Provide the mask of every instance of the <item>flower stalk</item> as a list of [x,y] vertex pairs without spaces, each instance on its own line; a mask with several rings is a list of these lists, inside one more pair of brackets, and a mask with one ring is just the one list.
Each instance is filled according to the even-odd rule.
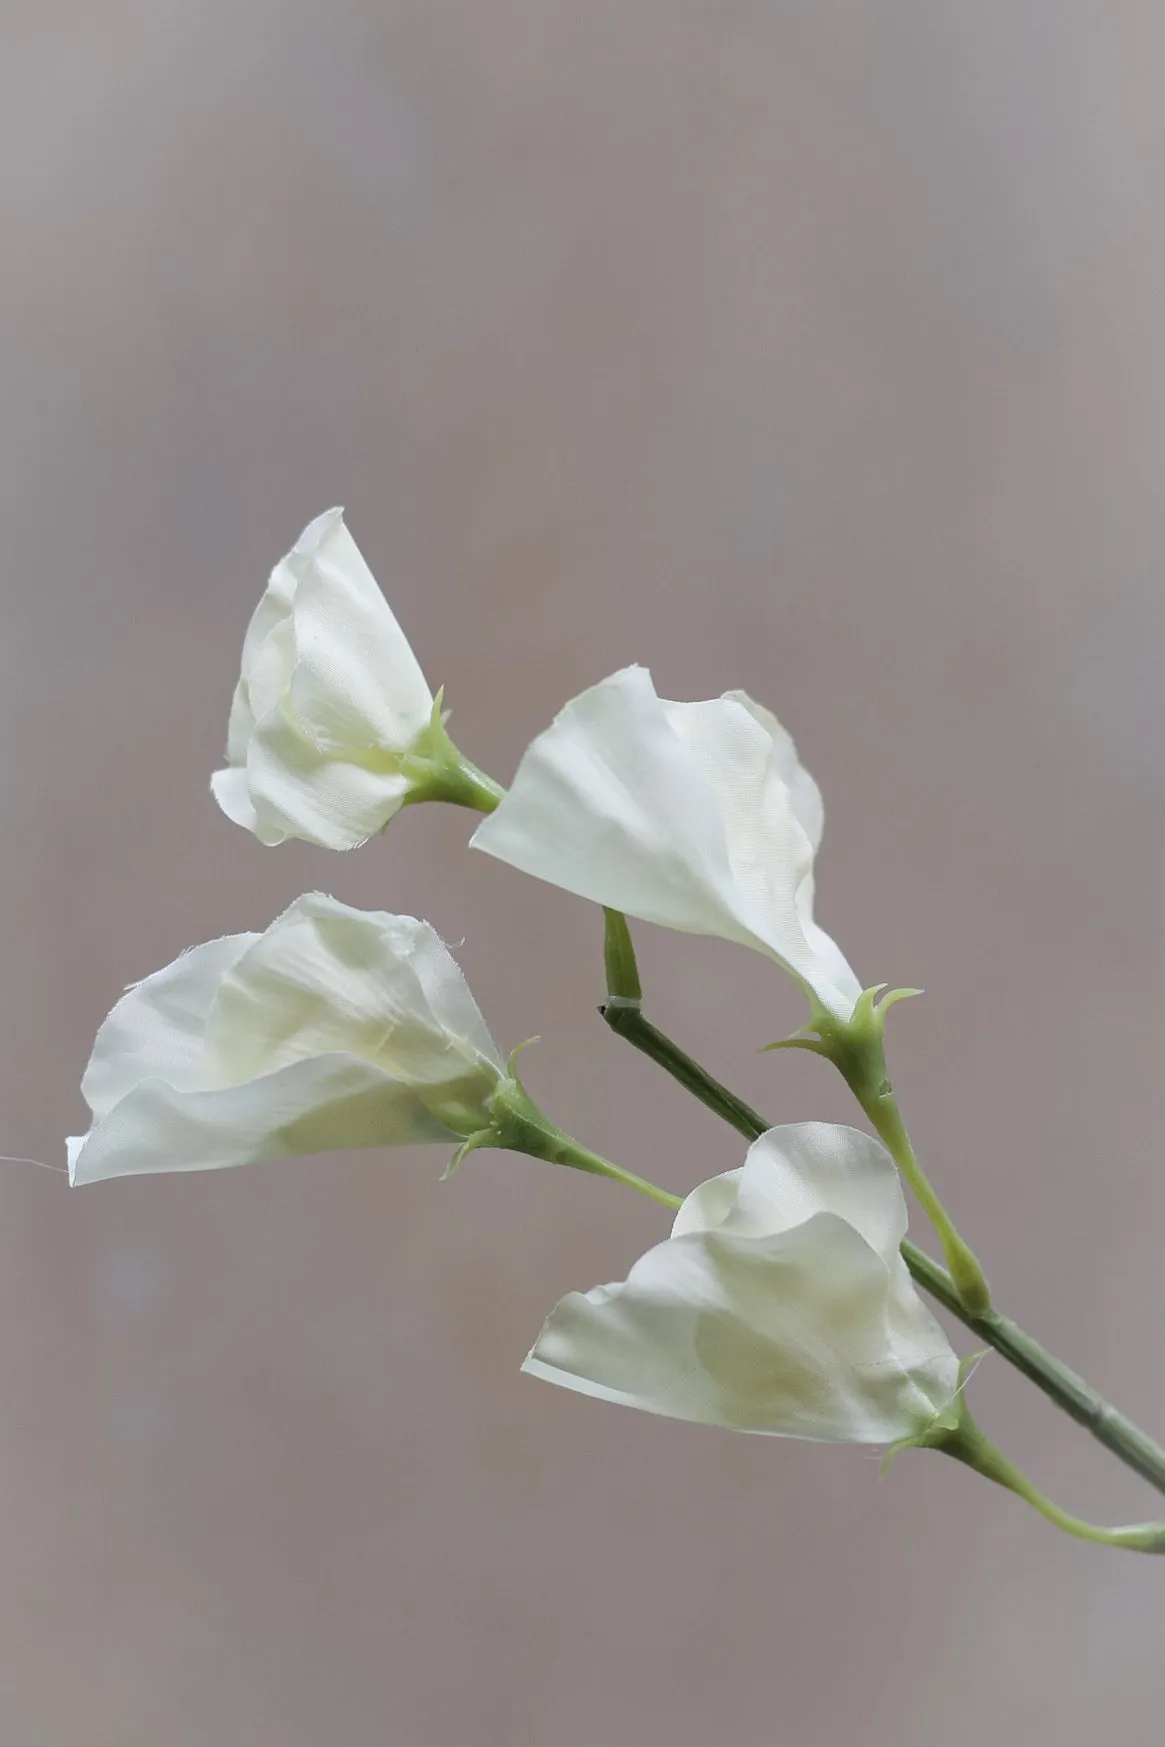
[[461,1151],[472,1150],[474,1144],[522,1153],[549,1162],[607,1178],[633,1189],[665,1207],[679,1208],[682,1198],[626,1170],[585,1147],[551,1122],[538,1108],[512,1071],[511,1072],[487,1102],[490,1127]]
[[849,1020],[840,1020],[815,1002],[811,1028],[817,1038],[795,1037],[769,1047],[807,1047],[834,1063],[915,1194],[939,1238],[950,1275],[964,1307],[978,1316],[990,1309],[990,1291],[980,1263],[962,1237],[922,1167],[913,1148],[892,1087],[884,1051],[884,1015],[889,1005],[918,991],[896,989],[877,1002],[878,988],[863,991]]
[[[1165,1494],[1165,1450],[1079,1376],[1009,1318],[993,1308],[981,1313],[969,1309],[947,1271],[908,1239],[901,1246],[903,1259],[919,1286],[1026,1377],[1115,1456],[1157,1490]],[[625,1001],[621,1004],[606,1003],[599,1009],[607,1025],[665,1071],[708,1108],[749,1140],[754,1140],[771,1126],[767,1119],[720,1082],[645,1017],[640,1008]]]
[[1093,1524],[1066,1511],[1047,1496],[991,1442],[972,1417],[962,1385],[976,1360],[970,1359],[960,1367],[960,1388],[951,1404],[920,1433],[903,1440],[888,1452],[887,1462],[903,1448],[933,1448],[965,1464],[975,1472],[1019,1497],[1058,1529],[1078,1539],[1117,1548],[1155,1554],[1165,1553],[1165,1523],[1154,1522],[1114,1527]]

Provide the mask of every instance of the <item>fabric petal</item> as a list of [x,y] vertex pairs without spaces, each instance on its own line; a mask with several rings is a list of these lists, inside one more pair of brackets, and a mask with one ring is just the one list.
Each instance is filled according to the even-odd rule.
[[341,751],[365,747],[405,751],[428,725],[434,700],[410,645],[337,509],[317,519],[303,535],[290,561],[299,579],[293,609],[296,661],[290,696],[292,710],[306,733],[322,750]]
[[287,833],[260,822],[249,792],[245,769],[228,767],[214,773],[211,778],[211,792],[222,810],[231,821],[249,830],[270,847],[286,840]]
[[505,1064],[462,972],[438,934],[428,923],[416,924],[409,960],[410,967],[431,1015],[434,1032],[454,1042],[467,1059],[489,1064],[500,1073],[505,1073]]
[[802,931],[810,955],[816,966],[811,984],[818,997],[827,1008],[841,1018],[849,1018],[862,991],[859,981],[838,945],[813,919],[814,880],[812,874],[804,883],[798,895],[798,906]]
[[712,795],[693,775],[690,758],[669,723],[645,668],[630,666],[575,698],[526,752],[507,796],[476,830],[471,845],[577,895],[662,925],[693,933],[720,934],[749,945],[758,944],[733,913],[732,879],[723,826]]
[[202,1083],[205,1023],[220,982],[259,936],[241,933],[202,943],[126,991],[100,1027],[82,1083],[82,1092],[94,1114],[105,1115],[140,1079],[153,1076],[180,1090],[191,1090]]
[[255,726],[255,715],[251,706],[249,685],[241,677],[236,686],[231,705],[228,722],[227,749],[228,766],[234,767],[245,765],[247,747]]
[[824,821],[824,810],[820,789],[810,773],[801,765],[793,739],[774,714],[742,690],[732,690],[722,695],[725,699],[738,704],[749,713],[768,735],[774,769],[788,789],[794,814],[806,834],[815,855],[821,844]]
[[440,1141],[454,1138],[413,1092],[371,1064],[342,1054],[297,1062],[261,1079],[209,1091],[182,1091],[155,1078],[143,1081],[96,1121],[88,1136],[69,1141],[70,1182],[81,1184],[119,1176],[222,1168],[279,1156]]
[[279,625],[288,619],[298,580],[286,556],[271,571],[265,591],[254,611],[244,636],[242,651],[242,667],[244,674],[249,669],[259,648]]
[[[296,659],[296,646],[293,619],[288,615],[276,623],[267,637],[257,645],[242,676],[246,687],[247,707],[256,723],[278,707],[286,695],[294,674]],[[240,711],[240,721],[235,727],[241,727],[243,718]]]
[[382,1069],[417,1086],[453,1086],[467,1098],[475,1081],[480,1101],[494,1090],[504,1066],[459,968],[433,929],[416,918],[356,910],[320,892],[297,899],[250,947],[222,981],[207,1021],[207,1067],[224,1085],[272,1072],[290,1062],[340,1049],[376,1063]]
[[341,850],[357,847],[381,830],[402,804],[408,792],[407,778],[390,768],[377,768],[378,761],[371,755],[366,764],[317,750],[281,707],[260,720],[249,747],[246,771],[247,788],[262,827],[273,841],[275,833],[307,839],[325,847]]
[[384,827],[409,793],[409,781],[399,770],[400,760],[430,723],[433,700],[416,659],[337,508],[315,519],[275,569],[245,635],[240,679],[234,693],[228,726],[227,767],[212,778],[212,792],[228,816],[271,846],[292,836],[335,849],[354,848]]
[[813,1122],[772,1127],[752,1144],[742,1168],[702,1184],[688,1196],[675,1216],[673,1236],[710,1229],[738,1237],[766,1237],[789,1230],[821,1212],[835,1213],[853,1227],[886,1264],[896,1263],[907,1228],[907,1211],[897,1168],[883,1145],[876,1138],[849,1126]]
[[887,1328],[888,1270],[855,1230],[836,1214],[821,1213],[792,1229],[762,1239],[699,1231],[668,1240],[637,1261],[624,1285],[566,1296],[548,1319],[524,1368],[536,1375],[574,1390],[676,1418],[756,1433],[884,1445],[910,1435],[949,1399],[957,1383],[957,1362],[937,1325]]
[[[813,922],[813,861],[822,821],[819,793],[797,762],[791,739],[771,715],[743,696],[729,696],[692,704],[663,702],[663,711],[716,801],[724,832],[735,897],[735,913],[748,927],[755,941],[800,977],[832,1013],[848,1018],[862,987],[834,942]],[[816,832],[816,842],[805,828],[802,811]],[[789,776],[798,784],[796,794],[789,788]]]
[[839,950],[812,922],[813,843],[803,820],[817,830],[809,791],[801,783],[796,803],[781,773],[799,770],[786,735],[778,740],[754,707],[731,697],[683,705],[658,699],[646,669],[629,667],[572,701],[526,751],[510,791],[471,839],[473,846],[590,900],[663,926],[729,939],[769,954],[794,973],[833,1014],[848,1018],[861,987]]

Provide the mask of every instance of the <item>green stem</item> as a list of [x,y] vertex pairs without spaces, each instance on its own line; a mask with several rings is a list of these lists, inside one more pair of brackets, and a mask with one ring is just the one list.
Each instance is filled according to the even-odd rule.
[[[1070,1369],[1008,1318],[992,1308],[979,1314],[967,1306],[949,1273],[907,1239],[901,1251],[912,1276],[932,1297],[1014,1366],[1118,1458],[1165,1494],[1165,1451]],[[711,1075],[631,1005],[608,1005],[600,1009],[608,1026],[662,1068],[717,1115],[751,1142],[773,1125]]]
[[1068,1415],[1156,1489],[1165,1493],[1165,1450],[1112,1405],[1071,1368],[1049,1352],[1008,1317],[993,1308],[981,1316],[969,1312],[962,1303],[948,1274],[930,1257],[906,1239],[900,1249],[915,1282],[1052,1399]]
[[971,1467],[975,1472],[1017,1495],[1057,1528],[1078,1539],[1113,1547],[1158,1554],[1165,1552],[1165,1523],[1146,1523],[1117,1527],[1107,1527],[1090,1523],[1066,1511],[1036,1487],[1033,1482],[990,1441],[968,1414],[963,1414],[957,1426],[930,1445]]
[[604,956],[609,1005],[627,1005],[638,1007],[643,997],[635,951],[626,919],[621,912],[604,907]]
[[506,789],[467,758],[450,738],[446,728],[447,714],[441,708],[443,694],[440,690],[434,700],[430,723],[417,737],[410,751],[397,761],[410,786],[402,804],[411,805],[426,801],[438,801],[460,806],[485,814],[493,813],[506,794]]
[[927,1215],[941,1243],[952,1281],[965,1308],[970,1312],[982,1315],[990,1310],[990,1292],[980,1264],[959,1234],[915,1154],[893,1093],[888,1091],[867,1101],[859,1098],[859,1103]]
[[485,814],[493,812],[504,797],[506,790],[461,754],[457,763],[440,769],[430,776],[426,790],[415,798],[441,801]]
[[490,1121],[477,1143],[512,1151],[607,1178],[635,1190],[659,1204],[675,1209],[681,1205],[682,1198],[626,1170],[585,1147],[550,1121],[532,1100],[512,1071],[489,1098],[487,1108]]
[[[981,1315],[990,1308],[990,1292],[981,1265],[960,1234],[925,1172],[913,1148],[891,1084],[883,1046],[884,1011],[875,1004],[876,989],[862,993],[851,1018],[844,1022],[818,1008],[812,1022],[820,1041],[795,1038],[787,1041],[798,1047],[809,1047],[834,1063],[914,1193],[940,1241],[949,1272],[967,1310]],[[886,998],[889,1003],[903,993],[914,991],[897,991]]]
[[592,1174],[600,1175],[635,1190],[659,1204],[674,1210],[681,1206],[683,1198],[628,1171],[586,1148],[569,1136],[562,1134],[553,1154],[542,1155],[554,1162]]

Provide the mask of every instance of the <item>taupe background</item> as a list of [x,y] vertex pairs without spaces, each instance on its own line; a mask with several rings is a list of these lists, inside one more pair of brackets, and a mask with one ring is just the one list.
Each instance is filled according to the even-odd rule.
[[[260,847],[220,817],[208,796],[244,627],[271,565],[311,515],[340,500],[469,751],[501,777],[564,698],[631,658],[651,662],[664,695],[698,698],[743,683],[788,721],[828,797],[820,911],[863,977],[926,985],[893,1019],[895,1073],[919,1143],[1012,1310],[1163,1435],[1161,1046],[1165,480],[1165,23],[1146,0],[329,1],[7,0],[1,21],[3,547],[0,1148],[55,1162],[86,1116],[76,1088],[95,1028],[121,988],[200,938],[262,925],[304,888],[427,915],[454,941],[501,1042],[542,1033],[527,1074],[542,1103],[591,1143],[680,1189],[739,1161],[737,1141],[602,1029],[595,913],[465,850],[467,816],[425,808],[356,856]],[[880,1485],[872,1455],[683,1428],[552,1391],[517,1372],[542,1315],[563,1290],[618,1276],[664,1222],[612,1186],[494,1154],[440,1186],[438,1156],[357,1155],[78,1190],[25,1163],[0,1176],[0,1738],[7,1747],[510,1747],[802,1747],[1159,1741],[1165,1571],[1067,1540],[939,1457],[905,1457]],[[640,931],[654,1014],[777,1119],[847,1113],[823,1064],[753,1053],[801,1017],[794,991],[748,953]],[[1114,1519],[1152,1514],[1153,1496],[991,1359],[973,1384],[980,1417],[1068,1505]]]

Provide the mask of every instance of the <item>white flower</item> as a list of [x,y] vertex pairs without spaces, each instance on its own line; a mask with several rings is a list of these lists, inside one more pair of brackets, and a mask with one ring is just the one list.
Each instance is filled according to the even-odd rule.
[[128,1174],[215,1168],[284,1155],[429,1142],[453,1143],[489,1123],[484,1104],[505,1078],[505,1067],[457,965],[431,926],[412,917],[360,912],[320,893],[299,898],[263,934],[242,934],[204,943],[127,991],[99,1030],[82,1089],[95,1118],[88,1135],[68,1141],[70,1181],[79,1183]]
[[414,786],[403,761],[430,728],[435,703],[413,652],[344,522],[341,509],[332,509],[312,522],[274,570],[245,636],[241,671],[230,714],[226,769],[213,775],[212,791],[226,815],[270,845],[292,837],[337,849],[353,848],[380,830],[401,806]]
[[706,702],[678,703],[658,699],[647,669],[629,666],[573,700],[525,752],[510,792],[476,830],[471,845],[589,900],[659,925],[729,939],[761,951],[788,968],[836,1018],[848,1019],[862,988],[839,948],[813,921],[813,866],[822,831],[822,803],[816,784],[800,764],[791,738],[770,713],[739,691]]
[[908,1222],[897,1170],[878,1141],[853,1129],[813,1123],[771,1129],[754,1143],[742,1168],[704,1183],[686,1199],[676,1216],[672,1236],[639,1259],[625,1282],[566,1296],[549,1317],[524,1368],[536,1376],[589,1395],[672,1417],[753,1432],[830,1441],[887,1444],[913,1435],[952,1401],[958,1384],[958,1361],[941,1330],[918,1296],[898,1250]]

